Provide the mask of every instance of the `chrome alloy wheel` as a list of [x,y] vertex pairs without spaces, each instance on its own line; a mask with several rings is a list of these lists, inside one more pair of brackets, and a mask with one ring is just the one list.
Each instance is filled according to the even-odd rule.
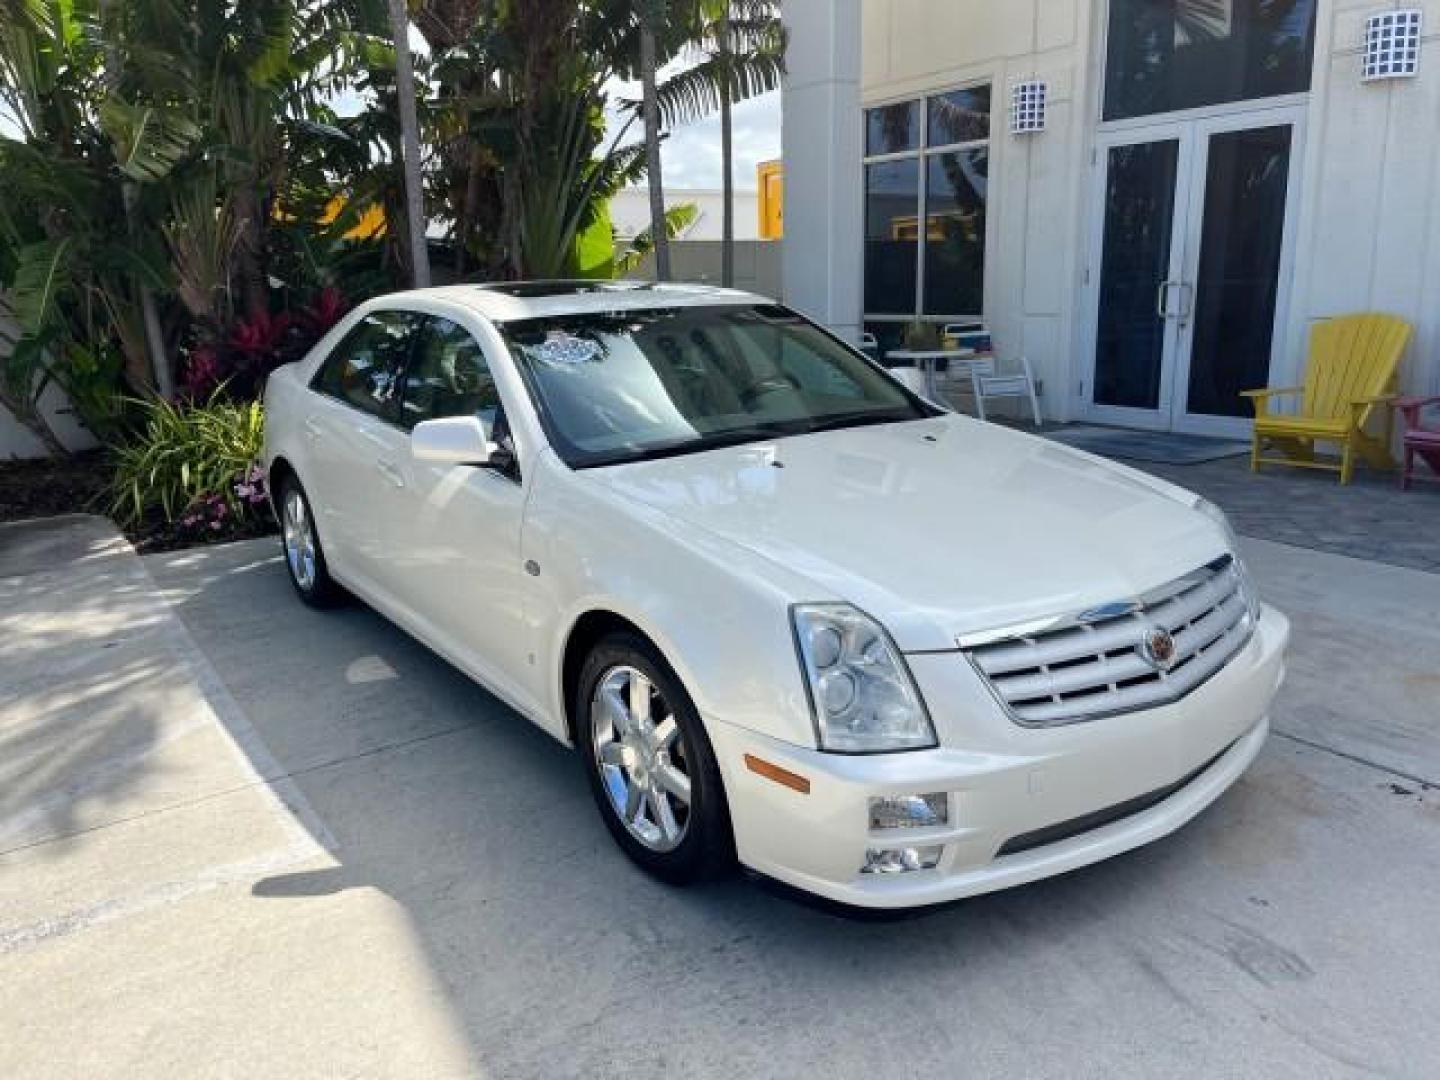
[[301,589],[307,592],[314,587],[316,578],[316,545],[313,527],[304,498],[296,488],[292,486],[286,490],[282,516],[283,544],[287,561],[294,579]]
[[675,716],[654,683],[638,669],[630,666],[617,666],[606,671],[598,683],[591,702],[592,750],[610,805],[629,833],[649,850],[662,853],[674,850],[684,840],[690,820],[691,784],[683,743]]

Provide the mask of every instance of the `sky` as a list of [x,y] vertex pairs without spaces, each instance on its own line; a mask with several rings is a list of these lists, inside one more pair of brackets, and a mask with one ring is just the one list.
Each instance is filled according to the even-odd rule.
[[[719,118],[712,118],[678,129],[670,137],[663,148],[662,169],[667,190],[690,188],[719,188],[722,180],[722,164]],[[781,157],[781,94],[775,92],[737,104],[734,114],[734,177],[737,190],[752,191],[757,189],[755,166],[760,162]]]

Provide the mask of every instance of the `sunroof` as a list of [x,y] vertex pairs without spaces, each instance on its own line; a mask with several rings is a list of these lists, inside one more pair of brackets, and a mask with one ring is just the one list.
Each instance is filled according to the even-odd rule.
[[651,288],[650,283],[583,280],[567,281],[541,281],[494,283],[477,286],[482,290],[495,292],[521,299],[534,299],[558,296],[566,296],[606,292],[632,292]]

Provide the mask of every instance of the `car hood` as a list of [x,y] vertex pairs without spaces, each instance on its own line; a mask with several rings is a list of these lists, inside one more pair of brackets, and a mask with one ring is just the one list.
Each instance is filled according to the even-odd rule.
[[750,550],[816,584],[815,594],[794,600],[848,600],[884,623],[903,651],[954,649],[960,636],[1130,598],[1192,570],[1225,552],[1222,529],[1192,507],[1194,499],[1176,487],[1049,441],[955,415],[930,420],[828,432],[595,470],[589,474],[623,500],[636,501]]

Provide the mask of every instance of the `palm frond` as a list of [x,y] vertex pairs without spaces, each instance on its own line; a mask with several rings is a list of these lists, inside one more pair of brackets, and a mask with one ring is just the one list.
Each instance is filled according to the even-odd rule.
[[10,308],[25,337],[39,335],[52,320],[61,294],[69,287],[67,260],[73,244],[70,238],[49,240],[28,245],[17,252],[17,263],[9,300]]
[[103,103],[100,110],[100,125],[114,144],[118,169],[128,178],[142,183],[162,181],[191,151],[203,134],[200,126],[177,110],[148,105],[132,105],[112,96]]
[[[616,270],[622,274],[633,273],[654,249],[655,245],[653,231],[647,227],[634,237],[626,251],[616,259]],[[665,215],[665,228],[668,239],[678,239],[700,216],[699,207],[693,203],[681,203],[667,209]]]

